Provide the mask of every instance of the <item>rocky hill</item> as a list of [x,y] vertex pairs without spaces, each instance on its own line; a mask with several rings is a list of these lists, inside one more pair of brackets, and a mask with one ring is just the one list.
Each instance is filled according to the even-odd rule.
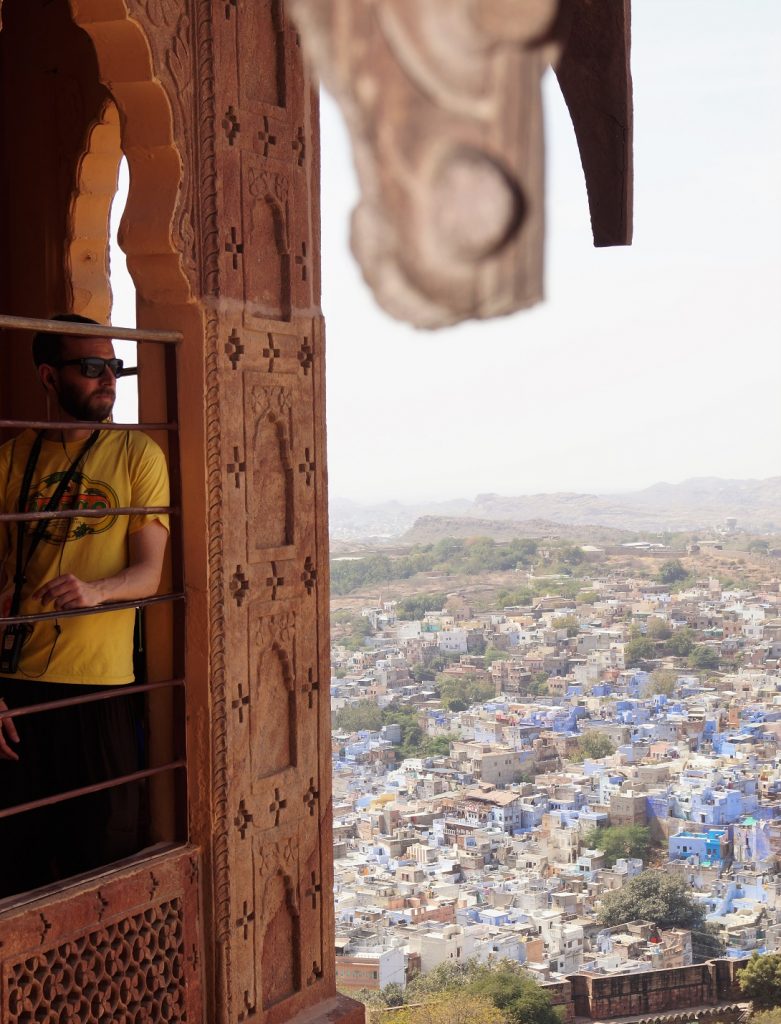
[[536,539],[557,539],[597,545],[615,545],[635,537],[634,533],[607,527],[575,526],[538,519],[521,521],[512,520],[482,519],[471,517],[451,517],[425,516],[417,519],[412,527],[401,536],[400,541],[405,544],[421,544],[432,543],[444,537],[457,538],[490,537],[497,541],[508,541],[517,537]]
[[[560,493],[513,496],[482,494],[473,500],[459,499],[447,502],[410,505],[394,502],[370,506],[335,498],[331,503],[331,529],[333,538],[350,539],[366,538],[389,539],[398,538],[420,520],[435,517],[455,536],[475,535],[475,530],[496,537],[522,534],[528,536],[569,536],[550,532],[554,526],[586,526],[618,531],[647,532],[707,530],[724,525],[728,518],[735,518],[738,529],[761,533],[781,530],[781,480],[780,476],[762,480],[727,480],[716,478],[695,478],[676,484],[659,483],[640,491],[607,495]],[[434,523],[419,523],[420,533],[434,534]],[[445,536],[437,526],[436,536]]]

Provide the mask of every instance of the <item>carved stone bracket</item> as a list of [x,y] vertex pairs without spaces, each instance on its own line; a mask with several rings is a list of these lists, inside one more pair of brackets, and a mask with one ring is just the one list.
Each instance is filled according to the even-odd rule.
[[627,244],[631,239],[631,84],[629,74],[629,0],[374,0],[287,0],[322,79],[340,103],[350,130],[363,197],[353,215],[352,248],[378,301],[392,315],[431,329],[466,319],[503,315],[533,305],[543,296],[544,166],[540,79],[549,64],[560,62],[560,82],[573,118],[586,176],[596,245]]

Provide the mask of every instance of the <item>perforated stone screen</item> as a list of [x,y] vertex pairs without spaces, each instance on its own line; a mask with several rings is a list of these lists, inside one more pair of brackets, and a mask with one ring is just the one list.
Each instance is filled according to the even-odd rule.
[[200,973],[196,920],[198,868],[195,854],[181,851],[153,858],[127,873],[108,875],[46,901],[36,902],[0,917],[0,956],[2,960],[2,1024],[152,1024],[198,1022],[202,1020]]

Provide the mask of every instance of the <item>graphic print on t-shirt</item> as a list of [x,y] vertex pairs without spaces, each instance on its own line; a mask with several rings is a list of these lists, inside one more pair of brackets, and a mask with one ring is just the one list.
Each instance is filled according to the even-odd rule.
[[[119,500],[113,488],[104,481],[95,481],[85,474],[77,472],[70,482],[56,510],[87,510],[94,511],[119,507]],[[50,521],[42,537],[43,541],[55,544],[77,540],[109,530],[116,522],[116,516],[105,516],[92,518]],[[28,512],[39,512],[45,510],[65,471],[55,471],[42,479],[32,488],[27,505]]]

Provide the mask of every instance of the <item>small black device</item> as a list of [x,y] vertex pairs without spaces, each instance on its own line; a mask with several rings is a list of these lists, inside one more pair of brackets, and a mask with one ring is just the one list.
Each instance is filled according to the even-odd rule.
[[0,675],[11,675],[17,672],[22,649],[32,631],[31,625],[27,623],[18,623],[7,626],[3,631],[0,649]]

